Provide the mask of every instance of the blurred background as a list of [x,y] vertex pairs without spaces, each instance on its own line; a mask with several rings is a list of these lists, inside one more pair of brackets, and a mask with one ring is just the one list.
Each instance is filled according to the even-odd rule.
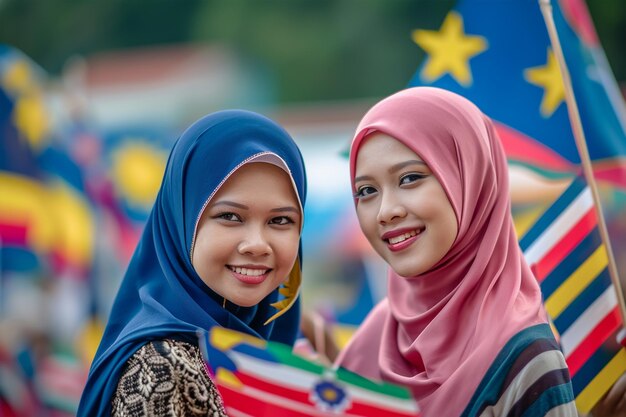
[[[381,98],[406,87],[425,58],[425,51],[411,35],[417,29],[437,31],[455,2],[444,0],[266,0],[206,0],[66,1],[0,0],[0,415],[73,415],[116,290],[159,187],[168,152],[179,132],[202,115],[225,108],[243,108],[263,113],[284,125],[300,145],[307,165],[309,188],[304,231],[304,307],[337,324],[337,339],[341,343],[386,291],[384,268],[361,234],[353,211],[346,154],[354,129],[364,112]],[[617,83],[621,101],[626,85],[626,56],[622,47],[626,34],[626,4],[621,0],[587,0],[588,10]],[[609,218],[615,252],[622,276],[626,275],[626,250],[621,230],[626,228],[621,191],[606,194],[612,203]],[[516,219],[520,225],[559,195],[553,190],[538,198],[513,200]]]

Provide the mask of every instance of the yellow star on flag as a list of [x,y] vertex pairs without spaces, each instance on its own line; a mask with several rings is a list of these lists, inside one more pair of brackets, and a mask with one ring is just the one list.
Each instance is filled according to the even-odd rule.
[[540,108],[541,115],[546,118],[550,117],[564,100],[565,96],[564,86],[559,66],[552,49],[548,48],[547,57],[547,63],[543,66],[535,67],[527,69],[524,74],[526,80],[530,83],[538,86],[544,89],[544,92]]
[[446,74],[450,74],[457,82],[466,87],[471,85],[472,77],[469,62],[471,58],[485,51],[488,44],[483,36],[465,35],[462,17],[457,12],[450,12],[446,17],[439,31],[421,30],[415,30],[412,34],[413,41],[426,51],[428,57],[421,74],[422,78],[428,82],[432,82]]
[[40,94],[34,93],[36,91],[33,87],[33,93],[29,94],[21,94],[15,102],[13,118],[15,124],[18,129],[26,138],[32,149],[41,150],[44,145],[49,126],[49,121],[43,98]]
[[26,91],[33,86],[35,82],[33,76],[31,69],[27,62],[23,60],[14,60],[4,73],[3,81],[5,88],[15,94]]

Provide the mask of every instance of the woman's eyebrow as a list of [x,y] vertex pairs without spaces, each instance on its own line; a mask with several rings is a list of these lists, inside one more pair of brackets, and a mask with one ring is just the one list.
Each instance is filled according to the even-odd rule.
[[249,210],[249,207],[245,205],[231,201],[225,200],[221,200],[223,201],[218,201],[214,203],[214,206],[225,205],[231,206],[237,208],[245,210]]
[[[407,166],[414,165],[418,165],[427,166],[426,163],[420,160],[407,160],[409,161],[404,161],[394,165],[389,168],[388,171],[390,173],[394,173],[398,171]],[[365,181],[369,181],[373,179],[373,177],[366,175],[355,177],[354,182]]]
[[299,214],[300,212],[301,211],[297,208],[292,206],[285,206],[287,207],[282,207],[271,209],[270,212],[285,212],[285,211],[289,212],[293,212]]
[[370,180],[370,182],[373,178],[371,176],[363,175],[365,176],[360,176],[355,178],[354,181],[355,183],[361,181],[366,181]]
[[419,165],[426,166],[426,163],[420,160],[409,160],[407,161],[401,162],[390,167],[388,171],[391,173],[394,173],[398,171],[407,166],[414,165]]
[[[231,201],[227,200],[222,200],[214,203],[214,206],[226,205],[245,210],[249,210],[249,207],[245,205]],[[298,214],[301,212],[298,208],[291,206],[287,206],[285,207],[280,207],[271,209],[270,212],[293,212]]]

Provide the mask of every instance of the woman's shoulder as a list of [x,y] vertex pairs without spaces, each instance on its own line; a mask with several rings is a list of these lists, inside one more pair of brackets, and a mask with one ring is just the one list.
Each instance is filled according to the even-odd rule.
[[559,346],[547,325],[538,325],[523,330],[513,337],[504,347],[486,374],[466,411],[466,416],[477,415],[496,416],[514,414],[524,414],[536,416],[544,416],[549,412],[551,416],[577,416],[568,368]]
[[220,396],[208,374],[198,346],[186,342],[170,339],[149,341],[135,352],[125,364],[112,400],[112,416],[165,415],[202,415],[221,416],[225,414]]

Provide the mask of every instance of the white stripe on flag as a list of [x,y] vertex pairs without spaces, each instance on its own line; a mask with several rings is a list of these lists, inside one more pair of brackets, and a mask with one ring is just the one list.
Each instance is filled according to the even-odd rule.
[[227,408],[230,417],[256,417],[245,413],[233,408],[232,406],[228,406]]
[[613,285],[610,285],[572,324],[561,336],[561,343],[563,352],[566,359],[580,344],[599,323],[603,319],[614,309],[617,304],[616,294]]
[[524,257],[529,265],[533,265],[542,259],[571,229],[593,206],[593,200],[589,186],[585,187],[583,190],[570,204],[543,232],[528,248],[524,253]]
[[228,354],[239,369],[258,378],[280,386],[285,385],[285,381],[288,381],[290,388],[308,392],[313,385],[321,378],[321,375],[306,371],[302,369],[278,363],[269,362],[262,359],[237,352],[231,350]]
[[414,400],[404,399],[394,397],[384,396],[370,390],[367,390],[355,385],[349,385],[350,396],[355,399],[360,403],[372,406],[382,407],[405,413],[413,414],[417,414],[420,410],[417,404]]

